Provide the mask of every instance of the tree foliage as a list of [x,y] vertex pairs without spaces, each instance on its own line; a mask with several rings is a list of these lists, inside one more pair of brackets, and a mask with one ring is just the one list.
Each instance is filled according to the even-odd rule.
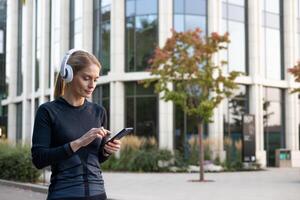
[[[213,62],[214,55],[220,51],[226,49],[229,42],[228,32],[221,36],[217,33],[212,33],[208,36],[203,36],[199,28],[192,31],[180,32],[172,31],[172,37],[170,37],[162,48],[156,48],[154,55],[150,61],[151,67],[149,70],[154,77],[146,82],[146,86],[154,82],[156,93],[162,93],[162,99],[168,101],[170,100],[181,107],[188,115],[196,116],[200,122],[210,122],[211,118],[213,114],[213,110],[223,99],[232,95],[232,90],[238,87],[234,80],[242,73],[235,71],[231,72],[225,76],[222,71],[223,66],[228,63],[221,61],[219,66]],[[171,82],[172,87],[169,86]]]
[[[289,72],[295,77],[295,81],[298,82],[300,82],[300,61],[298,61],[298,63],[292,68],[288,69]],[[293,89],[292,92],[293,93],[300,92],[300,88],[295,88],[297,89]]]

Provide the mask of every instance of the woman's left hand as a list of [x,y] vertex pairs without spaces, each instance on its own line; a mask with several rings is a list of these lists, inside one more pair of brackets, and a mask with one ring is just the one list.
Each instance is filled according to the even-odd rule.
[[107,153],[112,154],[116,152],[120,149],[121,145],[121,141],[119,140],[114,140],[110,142],[109,142],[106,144],[105,144],[104,148]]

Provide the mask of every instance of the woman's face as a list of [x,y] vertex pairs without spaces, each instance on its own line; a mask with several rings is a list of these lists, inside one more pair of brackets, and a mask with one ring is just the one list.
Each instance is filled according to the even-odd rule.
[[87,98],[91,97],[93,91],[94,91],[96,84],[98,77],[99,79],[100,70],[98,66],[94,64],[93,64],[89,66],[77,72],[78,73],[74,76],[73,80],[70,85],[70,90],[71,88],[73,95],[79,97],[83,97]]

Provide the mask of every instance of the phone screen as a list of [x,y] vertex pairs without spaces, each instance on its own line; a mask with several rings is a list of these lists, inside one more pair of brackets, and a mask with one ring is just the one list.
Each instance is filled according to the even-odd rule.
[[126,135],[132,132],[133,130],[133,128],[131,127],[127,127],[129,128],[125,128],[123,129],[119,132],[115,134],[110,135],[106,142],[107,143],[116,139],[120,139]]

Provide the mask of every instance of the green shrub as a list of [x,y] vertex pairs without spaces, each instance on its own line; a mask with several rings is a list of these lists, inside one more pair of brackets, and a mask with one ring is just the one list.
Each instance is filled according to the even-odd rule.
[[19,146],[15,147],[5,143],[1,142],[0,143],[0,178],[3,179],[19,181],[26,182],[36,182],[38,179],[40,175],[40,171],[36,169],[33,165],[31,161],[31,158],[30,147],[26,146],[23,147]]
[[169,171],[169,167],[173,164],[174,157],[170,151],[158,149],[158,146],[153,138],[139,138],[131,136],[130,138],[122,141],[122,147],[120,151],[120,156],[117,158],[113,155],[106,161],[101,165],[101,169],[109,171],[117,171],[138,172],[164,172]]

